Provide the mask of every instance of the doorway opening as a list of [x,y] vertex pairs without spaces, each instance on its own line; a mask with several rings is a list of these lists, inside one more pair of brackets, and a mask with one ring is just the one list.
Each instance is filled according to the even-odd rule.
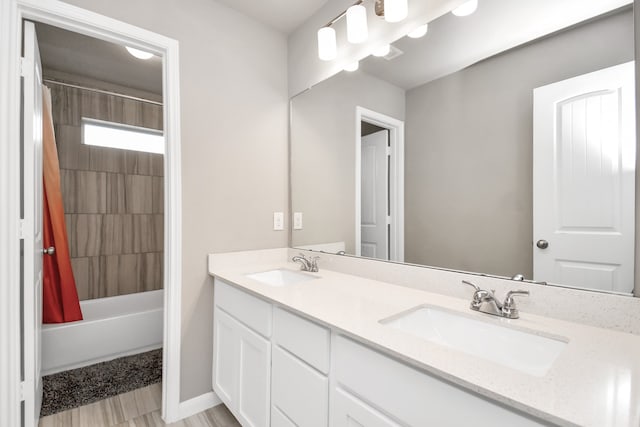
[[355,217],[355,255],[400,262],[404,261],[404,122],[377,112],[356,106],[355,171],[356,196]]
[[[1,74],[11,86],[3,100],[3,112],[0,121],[10,141],[15,142],[2,160],[3,168],[9,165],[15,173],[10,175],[6,186],[21,189],[11,201],[22,208],[8,211],[8,219],[19,227],[16,237],[23,249],[19,261],[20,267],[7,272],[8,283],[16,284],[8,304],[19,300],[20,312],[12,315],[8,327],[16,333],[1,340],[9,346],[20,350],[11,353],[8,363],[1,366],[4,376],[6,366],[19,367],[17,376],[10,375],[3,389],[8,390],[8,404],[0,417],[5,425],[37,425],[42,394],[41,383],[42,366],[40,305],[43,301],[37,285],[42,275],[42,258],[56,253],[55,249],[47,248],[43,254],[41,234],[42,214],[38,212],[42,206],[42,170],[38,171],[42,150],[42,135],[37,135],[36,129],[42,129],[40,101],[43,77],[40,62],[35,55],[23,57],[19,46],[29,44],[31,52],[39,52],[34,23],[45,24],[122,46],[132,46],[160,57],[162,91],[159,97],[163,107],[159,114],[163,128],[165,156],[159,166],[166,181],[160,188],[163,218],[153,223],[160,232],[152,231],[153,236],[162,235],[162,250],[159,256],[162,270],[153,274],[164,289],[164,295],[158,296],[160,316],[155,323],[160,324],[162,353],[161,377],[162,418],[169,423],[180,419],[179,383],[180,343],[180,301],[181,253],[180,140],[178,56],[178,44],[175,40],[60,2],[48,2],[37,5],[16,0],[9,14],[3,15],[2,22],[6,25],[10,49],[2,51]],[[69,89],[75,83],[74,90],[96,89],[81,82],[70,83],[56,77],[48,83]],[[89,192],[97,206],[104,206],[108,196],[106,190]],[[85,236],[83,248],[91,244],[99,248],[94,235]],[[94,183],[102,185],[108,171],[93,171],[102,174]],[[128,205],[145,204],[146,193],[141,199],[133,198]],[[92,92],[115,92],[106,95],[116,98],[116,90],[101,88]],[[28,119],[34,132],[24,132],[22,124]],[[76,186],[91,186],[91,180],[78,179]],[[84,107],[89,97],[84,95],[74,98]],[[122,273],[128,269],[119,266],[107,270]],[[21,87],[31,86],[30,93],[22,94]],[[29,37],[22,29],[32,26]],[[77,215],[105,214],[92,212]],[[106,233],[111,237],[115,236],[110,230]]]

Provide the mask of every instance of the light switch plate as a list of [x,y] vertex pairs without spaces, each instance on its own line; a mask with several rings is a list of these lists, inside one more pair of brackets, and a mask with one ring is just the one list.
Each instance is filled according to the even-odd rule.
[[293,224],[293,229],[295,230],[299,230],[303,229],[303,216],[302,212],[296,212],[294,213]]
[[277,231],[285,230],[284,229],[284,213],[282,212],[274,212],[273,217],[273,229]]

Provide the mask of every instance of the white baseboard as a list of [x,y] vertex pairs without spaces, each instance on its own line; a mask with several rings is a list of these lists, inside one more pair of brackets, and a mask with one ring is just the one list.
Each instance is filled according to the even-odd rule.
[[218,405],[222,403],[219,397],[212,391],[180,403],[179,410],[179,419],[184,419]]

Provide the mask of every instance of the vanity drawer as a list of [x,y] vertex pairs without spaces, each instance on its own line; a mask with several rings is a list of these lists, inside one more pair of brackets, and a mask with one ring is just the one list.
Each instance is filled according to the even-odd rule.
[[330,330],[280,308],[274,308],[274,322],[273,341],[323,373],[328,375],[330,363]]
[[275,344],[272,348],[272,387],[271,391],[272,413],[276,409],[281,411],[291,422],[300,427],[328,427],[328,378],[324,376],[308,365]]
[[214,292],[214,304],[247,326],[265,337],[270,337],[272,330],[272,308],[271,304],[253,296],[234,287],[217,278],[216,277]]
[[[469,425],[469,414],[473,414],[474,426],[479,427],[502,425],[525,427],[538,427],[548,425],[517,412],[512,411],[494,402],[462,389],[364,346],[342,336],[336,336],[333,343],[334,358],[332,362],[332,371],[335,375],[337,386],[348,390],[380,412],[388,415],[403,425],[416,426],[436,426],[465,427]],[[332,394],[339,390],[333,389]]]

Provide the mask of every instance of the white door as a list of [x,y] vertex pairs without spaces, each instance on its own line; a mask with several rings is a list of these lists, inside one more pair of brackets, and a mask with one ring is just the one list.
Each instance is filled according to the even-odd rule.
[[533,229],[534,257],[534,280],[619,292],[631,292],[633,288],[634,256],[635,152],[635,110],[634,63],[630,62],[534,89],[534,225]]
[[389,260],[389,223],[388,219],[389,197],[389,147],[388,143],[389,139],[388,130],[383,130],[361,138],[361,256]]
[[23,394],[25,403],[24,422],[25,427],[37,426],[39,417],[42,398],[41,365],[42,281],[43,236],[42,231],[43,178],[42,169],[42,79],[40,58],[34,23],[24,21],[22,75],[24,85],[23,100],[23,137],[22,141],[23,157],[22,171],[23,189],[22,205],[23,204],[21,231],[23,242],[22,260],[23,264],[22,284],[23,290],[23,327],[22,331],[24,346],[23,356],[24,376]]

